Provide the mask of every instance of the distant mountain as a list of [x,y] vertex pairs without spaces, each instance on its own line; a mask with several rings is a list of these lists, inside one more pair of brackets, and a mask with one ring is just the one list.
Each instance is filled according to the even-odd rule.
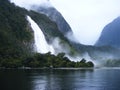
[[120,48],[120,17],[117,18],[107,25],[105,26],[102,32],[100,37],[96,43],[95,46],[112,46],[113,47]]
[[54,7],[46,7],[40,6],[42,7],[33,6],[32,10],[33,8],[33,10],[38,12],[41,13],[45,14],[47,16],[53,21],[57,24],[58,28],[64,35],[69,32],[72,32],[71,28],[64,18],[61,14],[61,13],[57,11]]

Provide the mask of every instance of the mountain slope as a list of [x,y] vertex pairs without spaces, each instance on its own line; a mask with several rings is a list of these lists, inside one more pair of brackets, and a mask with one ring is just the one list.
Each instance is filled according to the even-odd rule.
[[18,7],[13,4],[9,3],[9,1],[7,0],[0,0],[0,54],[1,58],[18,58],[31,53],[33,41],[33,36],[32,32],[33,33],[26,19],[25,13],[27,12],[26,10]]
[[104,28],[99,39],[96,43],[95,46],[110,46],[118,48],[120,48],[120,17],[117,18],[113,21],[104,27]]
[[[39,13],[38,13],[34,11],[30,11],[29,14],[34,21],[38,24],[44,34],[46,39],[48,43],[54,45],[56,49],[55,51],[59,51],[64,52],[68,51],[68,54],[76,54],[74,53],[78,51],[74,48],[73,47],[70,42],[64,35],[61,31],[60,33],[60,31],[57,24],[53,21],[50,20],[52,19],[49,19],[46,15]],[[57,45],[58,43],[60,47],[57,47],[55,46],[59,46]],[[61,46],[61,50],[57,48],[60,48]],[[57,39],[57,44],[56,42]],[[63,50],[62,48],[63,46]],[[66,50],[67,49],[69,50]]]
[[60,13],[53,7],[44,7],[40,6],[42,7],[33,6],[33,8],[32,9],[37,12],[41,13],[47,16],[48,17],[57,24],[58,28],[64,35],[68,33],[68,32],[72,32],[71,28],[64,18],[61,14],[62,13]]
[[59,38],[59,43],[57,44],[64,46],[62,47],[67,47],[70,51],[71,54],[75,52],[74,48],[72,46],[69,42],[67,38],[62,34],[58,28],[57,24],[46,16],[47,15],[42,14],[32,11],[28,11],[22,8],[18,7],[13,4],[12,4],[7,0],[2,0],[4,1],[0,1],[0,20],[0,41],[3,43],[0,43],[0,55],[4,57],[5,54],[5,58],[7,55],[11,57],[14,56],[16,56],[17,53],[19,58],[20,57],[33,52],[33,48],[34,40],[33,30],[32,30],[30,25],[26,18],[27,15],[29,15],[39,26],[42,30],[49,44],[53,44],[55,38]]

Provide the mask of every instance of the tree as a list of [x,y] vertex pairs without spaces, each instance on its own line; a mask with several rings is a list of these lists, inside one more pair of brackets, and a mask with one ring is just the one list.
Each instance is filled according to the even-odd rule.
[[86,63],[86,60],[84,58],[79,62],[82,63]]

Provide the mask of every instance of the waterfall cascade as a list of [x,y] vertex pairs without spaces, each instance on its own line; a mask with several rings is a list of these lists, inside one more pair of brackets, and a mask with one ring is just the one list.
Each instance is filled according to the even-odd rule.
[[34,50],[40,53],[44,53],[51,52],[53,55],[54,53],[54,48],[50,45],[48,44],[42,31],[38,25],[36,24],[34,20],[32,20],[30,16],[27,16],[27,19],[31,25],[32,28],[34,32],[35,46],[34,48],[36,49]]

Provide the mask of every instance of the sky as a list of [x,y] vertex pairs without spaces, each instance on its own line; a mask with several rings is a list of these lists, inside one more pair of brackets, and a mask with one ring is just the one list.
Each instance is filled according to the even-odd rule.
[[119,16],[120,16],[120,0],[30,0],[10,0],[18,5],[24,7],[28,9],[30,9],[30,6],[34,4],[35,5],[40,5],[44,3],[45,6],[53,6],[60,12],[71,27],[73,31],[75,37],[78,41],[79,42],[86,45],[94,45],[95,41],[96,42],[100,35],[104,27],[109,23]]

